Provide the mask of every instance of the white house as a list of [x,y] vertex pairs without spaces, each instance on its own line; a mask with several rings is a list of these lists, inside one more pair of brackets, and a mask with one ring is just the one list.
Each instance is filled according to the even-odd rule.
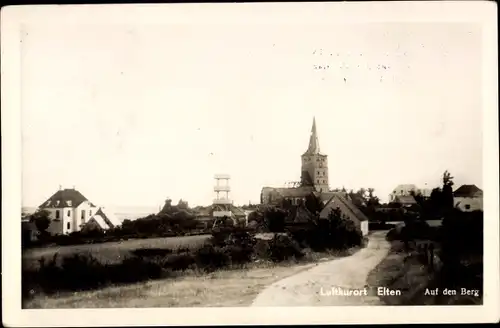
[[418,195],[420,195],[427,198],[431,196],[432,189],[428,188],[419,188],[414,184],[401,184],[396,187],[389,195],[389,202],[397,202],[397,198],[413,196],[413,194]]
[[479,210],[483,210],[483,191],[474,185],[463,185],[454,191],[454,206],[462,211],[468,212],[469,211]]
[[86,224],[91,217],[97,212],[98,208],[79,192],[73,188],[74,189],[60,189],[48,199],[39,206],[39,210],[44,210],[50,213],[51,223],[47,231],[51,234],[68,234],[72,232],[80,231],[82,226]]
[[415,184],[401,184],[396,187],[389,196],[389,202],[395,202],[397,197],[407,196],[411,196],[412,193],[416,193],[418,189]]

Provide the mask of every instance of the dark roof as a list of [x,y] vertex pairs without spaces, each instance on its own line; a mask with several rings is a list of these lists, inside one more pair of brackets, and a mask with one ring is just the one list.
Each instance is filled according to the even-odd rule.
[[343,215],[347,216],[350,220],[357,221],[364,221],[368,220],[365,214],[350,201],[346,198],[344,193],[333,193],[333,195],[327,203],[323,209],[320,214],[320,218],[327,218],[331,211],[333,209],[338,207],[341,211]]
[[[199,208],[200,209],[194,211],[195,216],[200,217],[211,217],[213,213],[214,209],[212,205],[207,207]],[[230,210],[234,216],[239,218],[243,217],[247,217],[245,211],[238,207],[233,205],[230,205]]]
[[303,206],[294,206],[291,210],[290,208],[289,213],[285,219],[286,224],[287,223],[307,223],[314,222],[315,217],[306,207],[302,205]]
[[[82,203],[89,200],[78,191],[74,189],[62,189],[64,190],[59,190],[43,203],[38,207],[43,208],[59,208],[70,207],[74,208],[78,206]],[[91,206],[94,206],[91,202]]]
[[273,193],[278,194],[282,197],[304,197],[314,191],[314,187],[310,186],[301,186],[303,187],[291,188],[277,188],[263,187],[262,192],[268,191],[266,192],[270,193]]
[[351,200],[352,203],[357,206],[363,206],[366,202],[364,198],[360,195],[356,193],[349,193],[346,198],[350,200]]
[[233,205],[230,206],[233,215],[237,217],[246,217],[246,213],[240,208]]
[[476,193],[481,192],[482,192],[482,190],[476,186],[472,184],[473,185],[463,185],[456,190],[454,192],[454,196],[459,197],[473,197]]

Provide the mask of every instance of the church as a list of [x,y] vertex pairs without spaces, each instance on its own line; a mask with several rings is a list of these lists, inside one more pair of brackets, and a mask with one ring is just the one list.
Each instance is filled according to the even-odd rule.
[[343,215],[356,223],[360,228],[365,236],[368,232],[368,220],[358,207],[354,205],[347,192],[343,191],[333,191],[329,188],[328,155],[320,153],[319,141],[316,126],[315,118],[313,118],[311,133],[307,150],[301,155],[301,177],[300,182],[297,187],[289,188],[285,188],[263,187],[261,193],[261,204],[266,205],[281,205],[285,199],[293,205],[299,205],[304,203],[307,195],[313,194],[323,202],[324,208],[320,214],[320,218],[327,218],[332,209],[336,208],[340,209]]

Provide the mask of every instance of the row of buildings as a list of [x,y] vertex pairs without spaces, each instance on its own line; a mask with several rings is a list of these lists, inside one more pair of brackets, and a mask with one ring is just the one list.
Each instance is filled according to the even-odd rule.
[[[368,232],[368,219],[359,208],[359,198],[357,194],[349,193],[344,190],[340,191],[333,191],[329,187],[328,156],[320,152],[319,142],[316,127],[316,122],[313,120],[308,149],[302,154],[301,177],[299,182],[295,183],[293,187],[282,188],[270,187],[263,187],[261,193],[261,204],[277,205],[282,204],[284,199],[294,206],[303,203],[308,195],[312,194],[320,199],[325,208],[319,214],[320,218],[326,218],[333,208],[339,209],[343,215],[351,220],[360,228],[365,236]],[[454,191],[454,206],[463,211],[482,210],[482,190],[474,185],[463,185]],[[419,195],[425,198],[430,197],[432,190],[428,188],[419,188],[413,184],[403,184],[396,187],[389,196],[389,203],[396,203],[404,207],[411,206],[417,204],[415,197]]]
[[[261,206],[281,206],[285,200],[297,210],[290,213],[290,220],[297,220],[301,216],[319,215],[323,220],[327,218],[332,209],[337,209],[341,211],[342,215],[353,221],[360,228],[364,235],[368,234],[368,218],[359,208],[359,199],[355,199],[357,195],[343,190],[331,190],[329,186],[328,156],[320,152],[319,141],[314,117],[307,150],[301,156],[301,179],[291,187],[281,188],[264,186],[261,191]],[[73,187],[72,189],[61,189],[39,206],[39,210],[45,210],[49,212],[51,221],[48,231],[52,234],[66,234],[87,229],[99,229],[106,230],[120,225],[120,221],[110,212],[101,207],[97,207]],[[229,175],[219,174],[215,176],[216,184],[213,189],[216,195],[211,206],[198,208],[195,215],[199,220],[208,222],[217,218],[229,217],[236,223],[244,220],[247,225],[249,212],[235,206],[230,199]],[[482,190],[474,185],[464,185],[454,191],[455,206],[464,211],[482,210]],[[389,196],[389,203],[398,203],[403,206],[410,206],[416,204],[415,195],[426,197],[431,197],[431,189],[419,189],[415,184],[403,184],[396,187]],[[304,211],[304,207],[299,208],[299,204],[304,204],[308,195],[313,195],[323,203],[323,210],[319,213],[303,213],[299,215],[299,211]]]
[[[464,184],[458,188],[453,192],[454,198],[454,206],[463,211],[468,211],[483,210],[483,191],[475,185]],[[422,189],[418,188],[413,184],[403,184],[397,186],[389,196],[389,203],[394,203],[405,207],[417,204],[415,197],[418,195],[428,199],[431,195],[432,189]]]

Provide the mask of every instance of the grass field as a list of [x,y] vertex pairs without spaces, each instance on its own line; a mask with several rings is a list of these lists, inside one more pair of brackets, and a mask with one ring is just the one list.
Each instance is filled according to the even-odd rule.
[[171,237],[161,238],[139,239],[133,239],[117,242],[111,242],[96,244],[77,245],[37,248],[25,250],[22,255],[24,269],[38,266],[38,260],[42,258],[51,259],[57,252],[59,256],[70,256],[73,254],[87,254],[89,253],[103,263],[116,263],[131,255],[130,251],[143,248],[160,248],[164,249],[191,248],[195,248],[201,246],[208,241],[210,235],[198,235],[194,236]]
[[158,307],[222,307],[249,306],[258,294],[263,289],[274,282],[310,268],[316,264],[279,263],[281,264],[265,264],[261,266],[252,264],[248,268],[232,270],[222,270],[207,274],[202,274],[195,272],[186,272],[177,278],[151,281],[127,285],[110,287],[94,291],[86,291],[71,293],[62,293],[50,296],[38,295],[24,304],[23,308],[29,309],[46,308],[135,308]]

